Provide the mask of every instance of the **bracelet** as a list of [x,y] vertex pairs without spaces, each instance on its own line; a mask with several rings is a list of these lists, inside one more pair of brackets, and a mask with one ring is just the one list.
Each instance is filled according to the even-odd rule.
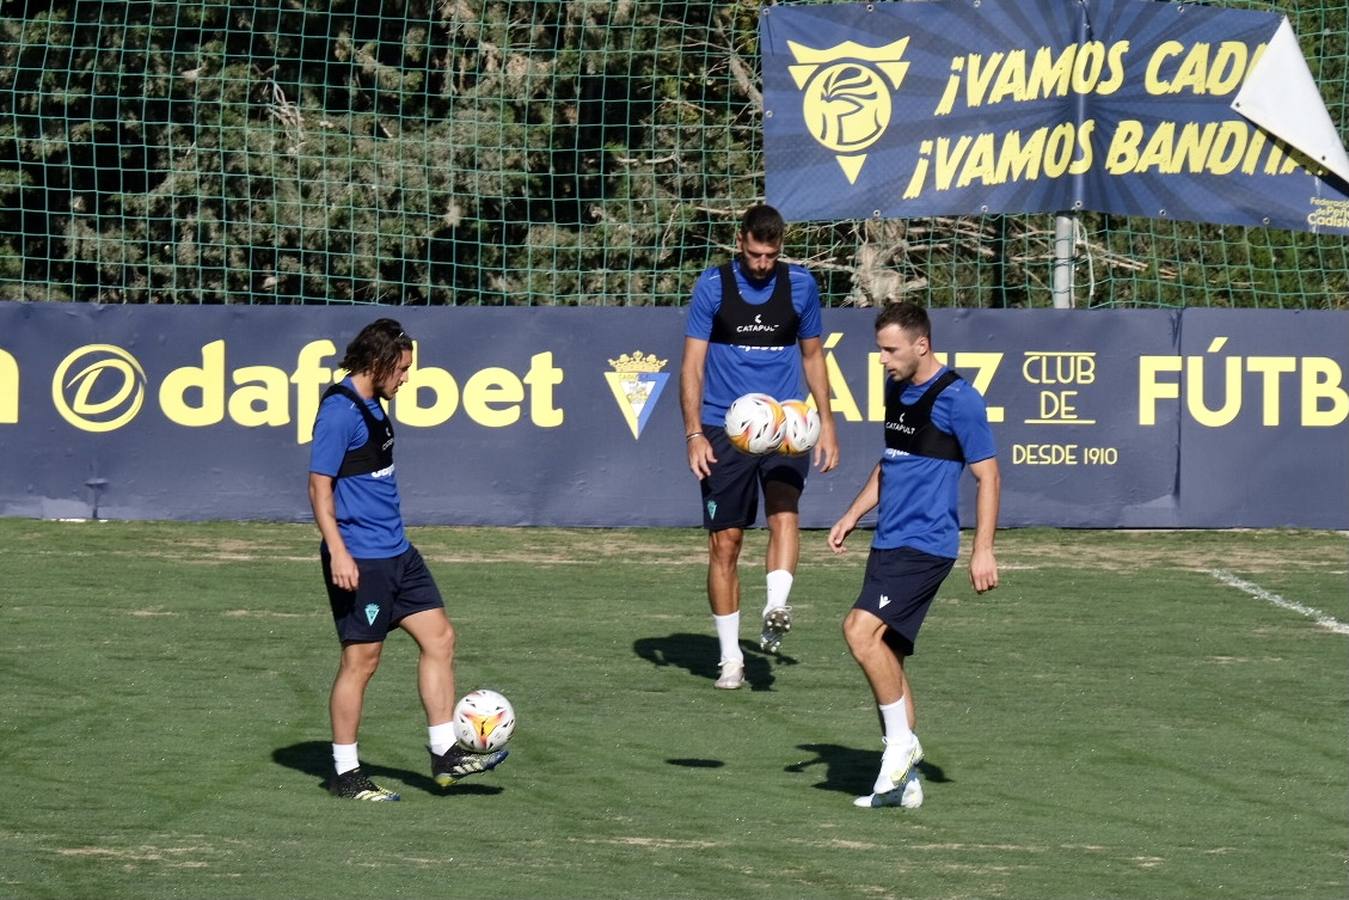
[[700,431],[697,431],[686,434],[686,443],[697,437],[705,437],[704,433]]

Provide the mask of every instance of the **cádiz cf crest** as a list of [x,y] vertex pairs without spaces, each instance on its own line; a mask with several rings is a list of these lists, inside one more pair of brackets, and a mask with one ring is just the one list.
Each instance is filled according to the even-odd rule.
[[670,374],[661,371],[668,361],[636,350],[632,355],[623,354],[617,359],[607,360],[614,370],[605,374],[606,379],[635,440],[639,438],[653,411]]
[[790,40],[786,42],[797,64],[786,67],[803,95],[803,115],[808,129],[816,141],[833,152],[849,183],[855,182],[866,159],[865,150],[881,138],[889,123],[892,111],[891,93],[900,87],[910,64],[902,58],[910,38],[904,38],[881,47],[866,47],[850,40],[826,49],[815,49]]

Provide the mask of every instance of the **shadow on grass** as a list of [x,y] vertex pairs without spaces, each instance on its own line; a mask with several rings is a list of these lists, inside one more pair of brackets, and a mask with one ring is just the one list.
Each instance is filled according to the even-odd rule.
[[[658,667],[673,666],[683,668],[695,676],[715,681],[719,674],[720,646],[715,636],[703,634],[676,633],[663,637],[640,638],[632,644],[636,655]],[[745,659],[745,680],[752,691],[770,691],[775,680],[773,669],[776,665],[795,665],[798,661],[792,657],[762,653],[755,642],[741,640],[741,646]]]
[[[824,780],[812,786],[817,789],[857,795],[870,794],[881,760],[881,752],[874,750],[859,750],[832,744],[801,744],[797,748],[816,755],[812,758],[785,766],[784,771],[791,773],[803,773],[812,767],[824,765]],[[924,759],[917,767],[922,779],[932,783],[947,783],[951,781],[940,767]]]
[[[272,759],[278,764],[316,778],[318,789],[326,790],[326,783],[332,772],[332,745],[328,742],[306,741],[273,750]],[[400,768],[382,766],[362,760],[361,767],[363,771],[377,781],[382,777],[398,780],[410,788],[434,795],[454,794],[485,795],[499,794],[503,790],[500,786],[468,783],[461,783],[446,789],[441,787],[427,774]]]

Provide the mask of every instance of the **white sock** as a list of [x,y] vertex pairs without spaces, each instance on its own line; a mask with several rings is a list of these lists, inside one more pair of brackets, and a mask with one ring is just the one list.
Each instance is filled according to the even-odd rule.
[[887,772],[885,756],[889,754],[890,748],[907,748],[913,739],[913,733],[909,725],[904,697],[893,703],[878,706],[885,728],[884,742],[887,748],[882,758],[882,770],[878,775],[873,786],[873,794],[886,793],[898,787]]
[[713,615],[714,622],[720,646],[720,657],[722,662],[735,661],[743,661],[743,653],[739,645],[740,611],[725,615]]
[[884,723],[886,743],[901,742],[907,743],[908,738],[913,734],[908,721],[905,699],[902,697],[893,703],[885,705],[877,705]]
[[339,775],[356,768],[359,766],[357,743],[345,744],[332,743],[332,749],[335,771]]
[[764,611],[787,605],[788,600],[794,579],[792,573],[785,569],[778,569],[767,573],[766,578],[767,589],[766,593],[767,599]]
[[452,720],[428,727],[428,743],[432,753],[440,755],[447,751],[455,742],[454,730]]

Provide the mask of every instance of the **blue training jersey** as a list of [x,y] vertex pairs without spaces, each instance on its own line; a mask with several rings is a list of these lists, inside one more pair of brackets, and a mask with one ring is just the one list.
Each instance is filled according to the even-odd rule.
[[[727,410],[737,397],[750,392],[763,392],[779,400],[805,399],[807,391],[798,343],[783,347],[756,347],[709,342],[704,372],[701,422],[721,426]],[[685,336],[701,340],[711,340],[714,318],[722,303],[721,275],[718,267],[710,267],[702,273],[694,287],[686,324]],[[822,332],[819,289],[812,275],[802,266],[789,265],[792,306],[799,318],[797,340],[819,337]],[[774,292],[776,275],[760,285],[747,281],[736,258],[732,264],[740,294],[746,303],[755,306],[766,304]]]
[[[357,558],[389,558],[401,555],[409,548],[401,516],[400,501],[394,464],[387,468],[364,474],[337,478],[334,484],[335,513],[340,533],[349,553]],[[324,400],[320,406],[314,429],[309,472],[336,477],[347,452],[364,446],[368,439],[368,428],[352,399],[336,393]],[[382,420],[386,415],[377,398],[364,401],[374,418]],[[352,387],[348,378],[342,383]]]
[[[872,546],[878,549],[913,548],[936,556],[956,558],[959,550],[959,525],[958,512],[959,482],[965,463],[910,454],[887,448],[881,460],[880,490],[877,525]],[[996,445],[988,422],[985,401],[969,382],[962,379],[952,383],[937,396],[931,415],[932,425],[956,438],[968,464],[996,457]],[[932,378],[920,384],[909,384],[901,395],[904,404],[916,403],[929,385],[947,370],[943,366]]]

